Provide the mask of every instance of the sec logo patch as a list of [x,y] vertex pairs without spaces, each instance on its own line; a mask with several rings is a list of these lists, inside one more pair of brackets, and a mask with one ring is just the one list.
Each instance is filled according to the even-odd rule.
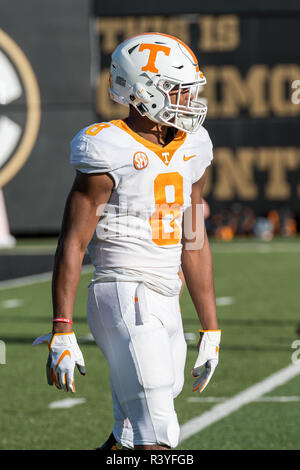
[[[30,155],[36,141],[39,131],[41,110],[40,107],[40,96],[38,84],[33,70],[26,56],[17,44],[0,28],[0,106],[1,110],[0,117],[0,188],[10,181],[23,166]],[[16,114],[19,116],[15,119]]]
[[134,166],[137,170],[141,170],[147,167],[149,162],[147,155],[143,152],[136,152],[134,155],[133,160]]

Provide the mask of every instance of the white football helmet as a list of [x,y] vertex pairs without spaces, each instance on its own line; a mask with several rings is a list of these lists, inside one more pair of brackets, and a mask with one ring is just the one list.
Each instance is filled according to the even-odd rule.
[[[198,97],[201,87],[206,84],[206,80],[202,72],[200,72],[197,59],[189,47],[179,39],[162,33],[145,33],[127,40],[120,44],[113,53],[110,72],[110,82],[109,95],[114,101],[127,106],[131,104],[137,109],[142,116],[146,116],[153,121],[177,128],[189,133],[195,132],[205,119],[208,107]],[[172,105],[169,93],[173,89],[178,90],[176,103]],[[182,93],[186,93],[184,101],[183,105],[181,102]]]

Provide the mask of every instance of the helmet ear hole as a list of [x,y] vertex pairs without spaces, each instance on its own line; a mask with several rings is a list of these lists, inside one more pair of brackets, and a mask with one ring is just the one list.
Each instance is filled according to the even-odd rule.
[[142,103],[140,103],[140,104],[136,106],[136,107],[142,116],[143,116],[148,112],[148,108]]

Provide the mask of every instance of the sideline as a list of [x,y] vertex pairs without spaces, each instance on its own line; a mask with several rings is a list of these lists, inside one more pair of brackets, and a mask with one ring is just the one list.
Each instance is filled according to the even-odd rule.
[[[2,281],[0,281],[0,290],[5,290],[5,289],[22,287],[44,282],[50,281],[52,277],[52,271],[47,272],[18,278]],[[82,266],[81,274],[85,274],[93,272],[94,268],[91,264]]]

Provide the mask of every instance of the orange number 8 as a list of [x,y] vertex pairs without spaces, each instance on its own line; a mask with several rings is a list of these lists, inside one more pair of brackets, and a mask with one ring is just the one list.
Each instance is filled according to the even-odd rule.
[[[152,231],[152,238],[153,242],[160,246],[171,245],[179,243],[181,237],[180,230],[180,226],[176,223],[176,219],[180,217],[181,213],[180,208],[183,204],[183,177],[179,173],[176,172],[172,173],[164,173],[157,176],[154,181],[154,193],[156,209],[154,213],[150,217],[149,221]],[[172,230],[168,231],[165,230],[164,223],[167,223],[166,217],[171,219],[168,223]],[[167,196],[167,190],[169,194]]]
[[89,135],[93,136],[97,134],[102,130],[102,129],[110,127],[110,125],[105,123],[98,123],[91,126],[87,129],[85,133]]

